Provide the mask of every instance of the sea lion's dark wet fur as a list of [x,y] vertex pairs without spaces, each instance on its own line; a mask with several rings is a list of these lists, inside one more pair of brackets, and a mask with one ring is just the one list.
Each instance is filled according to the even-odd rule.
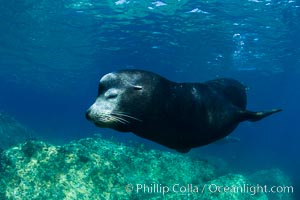
[[223,138],[231,133],[237,126],[241,122],[246,120],[253,121],[259,120],[267,116],[280,111],[280,109],[275,109],[265,112],[252,112],[246,110],[246,91],[244,86],[236,80],[230,79],[218,79],[201,83],[176,83],[168,80],[154,73],[140,70],[123,70],[117,72],[111,73],[105,76],[100,80],[99,87],[99,93],[96,101],[87,112],[86,116],[98,126],[112,128],[119,131],[126,132],[132,132],[137,135],[181,152],[187,152],[192,148],[202,146]]

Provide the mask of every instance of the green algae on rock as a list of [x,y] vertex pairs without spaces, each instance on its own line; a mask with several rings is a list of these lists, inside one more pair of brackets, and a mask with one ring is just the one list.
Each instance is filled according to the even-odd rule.
[[99,138],[87,138],[61,146],[56,146],[39,141],[28,141],[1,152],[0,169],[0,199],[20,199],[24,200],[41,199],[59,199],[63,200],[87,199],[99,200],[106,199],[152,199],[203,199],[207,200],[228,199],[250,200],[255,199],[263,200],[268,199],[266,195],[262,193],[254,196],[246,193],[222,193],[209,191],[208,189],[202,190],[203,186],[215,184],[220,185],[251,184],[244,176],[236,174],[229,174],[222,176],[218,176],[217,169],[206,161],[195,160],[183,155],[153,150],[146,150],[142,148],[132,147],[125,146],[121,144]]

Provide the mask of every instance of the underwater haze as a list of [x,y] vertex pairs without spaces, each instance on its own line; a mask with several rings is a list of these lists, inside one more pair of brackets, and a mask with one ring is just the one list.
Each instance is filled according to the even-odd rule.
[[287,173],[293,181],[295,199],[299,199],[300,181],[300,128],[299,123],[300,103],[300,0],[244,0],[240,1],[228,0],[164,0],[160,1],[150,0],[63,0],[59,1],[47,0],[0,0],[0,111],[11,115],[37,132],[39,138],[59,145],[74,140],[91,136],[95,133],[99,133],[108,138],[112,137],[121,142],[131,141],[144,144],[149,148],[174,151],[128,133],[121,133],[111,130],[98,128],[85,119],[85,112],[95,99],[100,77],[109,72],[124,69],[141,69],[151,71],[177,82],[200,82],[220,77],[230,77],[238,80],[247,86],[248,109],[256,111],[280,108],[284,111],[256,123],[244,122],[230,135],[240,139],[238,143],[220,144],[212,144],[194,149],[184,156],[203,158],[218,157],[228,162],[234,171],[252,172],[259,169],[279,168]]

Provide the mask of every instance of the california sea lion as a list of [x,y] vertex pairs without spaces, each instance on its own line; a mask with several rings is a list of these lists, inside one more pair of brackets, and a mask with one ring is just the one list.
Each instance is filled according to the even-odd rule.
[[254,112],[246,110],[246,89],[241,83],[235,80],[223,78],[209,81],[202,83],[179,83],[173,82],[157,74],[151,72],[139,70],[123,70],[104,75],[100,81],[98,91],[98,96],[94,104],[87,110],[86,115],[87,119],[93,122],[99,127],[110,128],[123,132],[131,132],[141,137],[151,140],[180,152],[187,152],[192,148],[208,144],[225,137],[231,133],[241,121],[257,121],[274,113],[281,111],[281,109],[274,109],[269,111],[259,112]]

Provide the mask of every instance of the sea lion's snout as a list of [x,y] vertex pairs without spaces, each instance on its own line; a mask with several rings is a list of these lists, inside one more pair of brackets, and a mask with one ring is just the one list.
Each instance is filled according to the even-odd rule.
[[85,115],[86,119],[90,121],[92,121],[91,112],[91,108],[90,108],[86,111]]
[[108,101],[102,98],[98,98],[94,104],[86,111],[85,116],[87,120],[93,122],[96,126],[103,127],[108,127],[112,128],[113,127],[117,124],[124,124],[127,122],[129,122],[125,119],[123,119],[123,116],[118,116],[118,113],[114,113],[111,109],[112,105],[109,103],[107,103]]

